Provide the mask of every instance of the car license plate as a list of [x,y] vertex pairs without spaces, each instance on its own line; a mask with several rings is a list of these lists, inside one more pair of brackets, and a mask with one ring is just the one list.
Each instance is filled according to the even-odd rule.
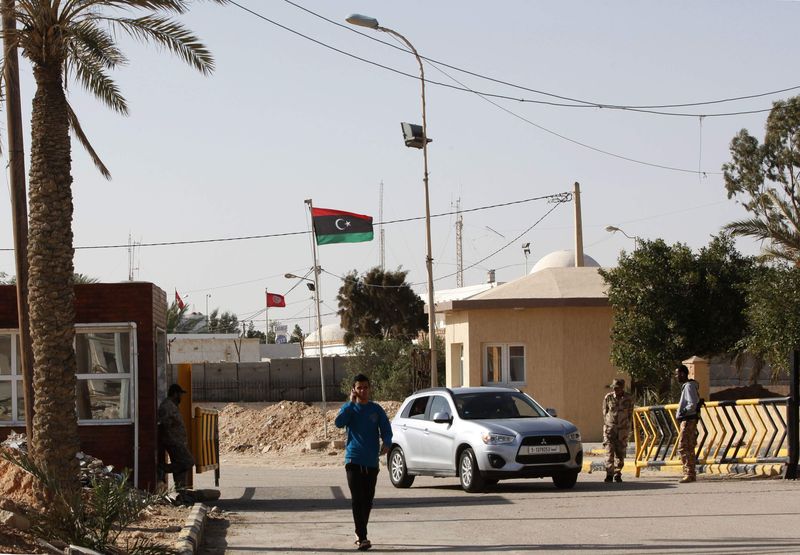
[[523,446],[521,449],[523,454],[531,455],[535,455],[556,454],[565,452],[566,449],[564,445],[538,445],[534,446]]

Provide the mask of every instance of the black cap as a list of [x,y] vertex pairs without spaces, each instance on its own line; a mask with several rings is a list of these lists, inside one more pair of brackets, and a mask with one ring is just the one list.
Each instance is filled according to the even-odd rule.
[[171,396],[176,393],[180,393],[182,394],[187,393],[180,385],[176,384],[171,384],[168,390],[168,396]]

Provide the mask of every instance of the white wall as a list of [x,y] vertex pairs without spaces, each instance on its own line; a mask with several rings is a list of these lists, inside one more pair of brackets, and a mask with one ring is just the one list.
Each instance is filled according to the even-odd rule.
[[[259,338],[240,338],[235,334],[169,334],[168,339],[169,364],[213,362],[260,362]],[[241,359],[236,353],[239,346]]]

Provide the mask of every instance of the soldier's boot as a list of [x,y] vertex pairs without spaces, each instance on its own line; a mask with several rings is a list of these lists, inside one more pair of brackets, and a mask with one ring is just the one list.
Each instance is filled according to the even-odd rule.
[[609,483],[611,483],[613,480],[613,476],[611,473],[607,473],[606,478],[605,476],[604,482]]
[[616,473],[613,478],[614,482],[620,483],[623,481],[620,473]]

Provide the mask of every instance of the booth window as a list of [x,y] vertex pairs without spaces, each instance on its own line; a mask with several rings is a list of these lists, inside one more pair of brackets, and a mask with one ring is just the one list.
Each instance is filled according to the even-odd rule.
[[520,344],[497,343],[484,345],[484,385],[522,385],[526,382],[525,369],[525,346]]
[[[77,370],[76,395],[76,409],[80,424],[133,422],[133,392],[136,367],[135,326],[127,324],[99,325],[94,324],[80,324],[76,326],[75,349]],[[19,359],[19,342],[17,330],[0,330],[0,425],[24,425],[24,404],[22,374]]]

